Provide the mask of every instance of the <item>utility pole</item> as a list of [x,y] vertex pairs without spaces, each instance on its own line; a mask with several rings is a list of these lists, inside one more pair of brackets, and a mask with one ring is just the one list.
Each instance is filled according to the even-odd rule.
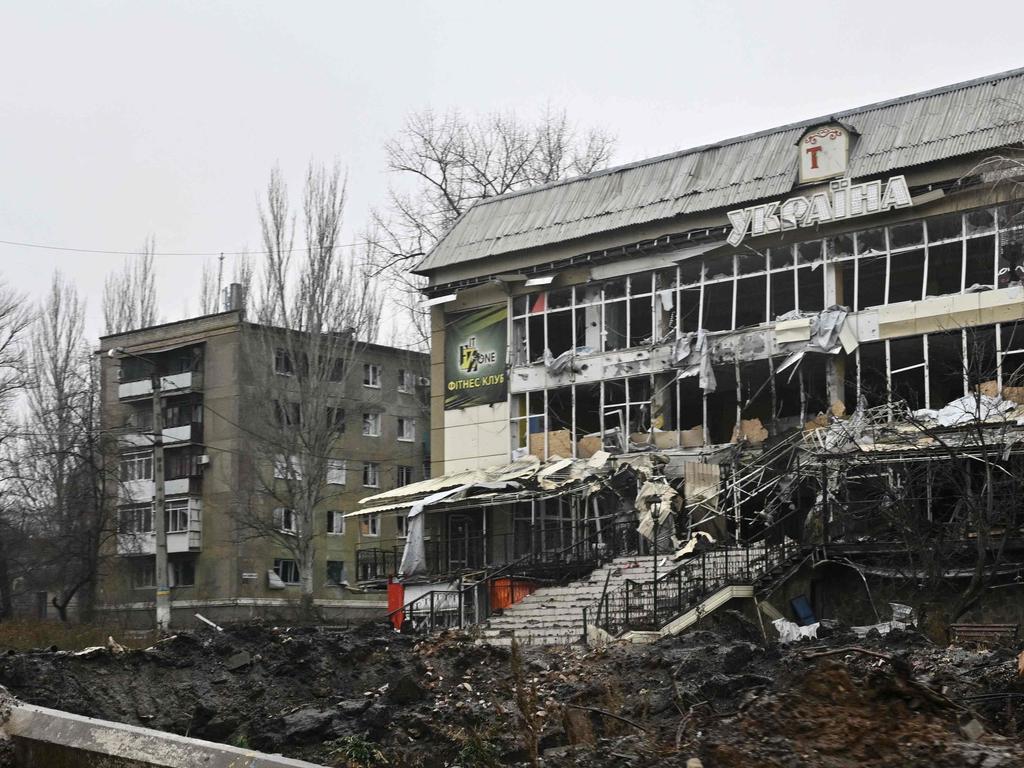
[[127,351],[121,347],[108,349],[107,356],[114,359],[124,356],[132,357],[151,366],[152,411],[153,473],[154,490],[153,505],[155,540],[156,628],[160,633],[169,630],[171,618],[171,603],[167,569],[167,530],[165,514],[165,484],[164,457],[162,436],[163,428],[161,377],[153,360]]
[[154,494],[153,507],[155,534],[156,606],[156,621],[157,631],[162,633],[169,629],[171,614],[170,595],[167,570],[168,557],[167,542],[167,530],[165,512],[165,486],[164,453],[162,437],[163,425],[161,385],[161,376],[154,370],[152,377],[153,463]]

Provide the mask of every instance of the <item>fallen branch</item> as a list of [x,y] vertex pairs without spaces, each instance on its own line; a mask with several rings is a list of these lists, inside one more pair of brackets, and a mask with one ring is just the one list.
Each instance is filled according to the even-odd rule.
[[563,706],[590,712],[606,716],[610,718],[618,720],[636,728],[641,731],[648,732],[645,727],[631,720],[599,708],[568,703]]

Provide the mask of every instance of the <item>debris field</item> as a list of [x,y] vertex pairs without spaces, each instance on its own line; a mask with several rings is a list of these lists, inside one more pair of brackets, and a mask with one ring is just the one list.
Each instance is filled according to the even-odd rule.
[[373,625],[352,629],[273,627],[257,623],[180,633],[144,650],[109,648],[12,652],[0,656],[0,683],[25,702],[291,756],[330,766],[626,766],[783,767],[910,766],[999,768],[1024,765],[1024,744],[1016,737],[1024,707],[1024,680],[1018,672],[1017,648],[982,649],[936,646],[915,632],[895,630],[862,638],[840,628],[824,631],[825,637],[786,645],[764,644],[759,630],[736,613],[724,612],[696,631],[647,646],[504,648],[479,644],[469,633],[416,638]]

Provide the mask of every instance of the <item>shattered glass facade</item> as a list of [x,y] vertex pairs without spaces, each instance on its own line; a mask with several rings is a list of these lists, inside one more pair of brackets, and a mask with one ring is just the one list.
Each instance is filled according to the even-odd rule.
[[565,285],[510,297],[511,455],[587,456],[600,449],[618,452],[655,447],[666,449],[750,441],[824,417],[852,413],[859,404],[876,405],[904,401],[911,409],[938,408],[983,384],[998,388],[1019,386],[1024,326],[1018,326],[1021,280],[1024,275],[1024,204],[1011,203],[868,227],[811,240],[713,248],[667,267],[601,280]]

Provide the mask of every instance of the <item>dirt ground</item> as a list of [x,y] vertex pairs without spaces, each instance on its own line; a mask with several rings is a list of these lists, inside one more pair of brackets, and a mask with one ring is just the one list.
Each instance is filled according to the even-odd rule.
[[351,630],[273,627],[257,624],[180,633],[145,650],[98,649],[82,653],[68,650],[10,651],[0,657],[0,683],[24,701],[74,712],[287,755],[333,766],[499,766],[535,764],[547,766],[685,766],[696,757],[705,768],[899,766],[1006,768],[1024,765],[1024,744],[1017,736],[1024,708],[1024,682],[1017,674],[1016,648],[985,650],[937,647],[912,631],[861,639],[838,630],[821,639],[788,646],[764,645],[758,630],[736,614],[725,613],[700,630],[648,646],[507,649],[478,645],[470,634],[415,638],[373,625]]

